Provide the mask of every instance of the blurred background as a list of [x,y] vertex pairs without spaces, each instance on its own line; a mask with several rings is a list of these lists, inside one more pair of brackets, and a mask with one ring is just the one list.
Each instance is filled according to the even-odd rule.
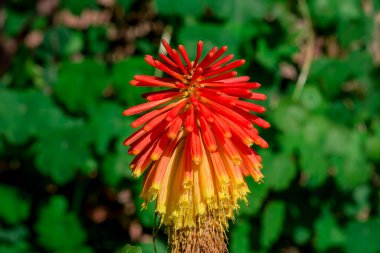
[[[135,74],[154,74],[154,69],[143,61],[145,54],[158,55],[161,38],[169,39],[172,45],[184,44],[190,55],[194,56],[197,41],[202,39],[207,47],[228,45],[230,53],[248,61],[239,71],[262,84],[261,91],[270,97],[264,104],[268,109],[264,116],[273,126],[268,130],[260,131],[270,145],[269,150],[259,150],[264,162],[265,183],[259,185],[250,180],[249,207],[243,204],[236,219],[229,228],[231,253],[266,252],[298,253],[313,252],[379,253],[380,249],[380,6],[380,0],[238,0],[7,0],[0,2],[0,253],[77,253],[154,252],[152,244],[154,220],[154,203],[145,211],[140,212],[141,180],[132,179],[128,166],[131,159],[121,142],[134,131],[129,125],[135,118],[122,116],[123,109],[144,101],[139,95],[150,89],[131,87],[129,82]],[[166,237],[162,229],[157,236],[157,253],[166,252]]]

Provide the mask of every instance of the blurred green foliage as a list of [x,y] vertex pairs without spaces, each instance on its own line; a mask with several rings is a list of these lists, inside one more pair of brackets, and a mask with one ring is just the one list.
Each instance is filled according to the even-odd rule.
[[[268,109],[264,116],[272,124],[272,128],[261,132],[270,144],[270,150],[259,150],[264,162],[265,183],[259,185],[248,179],[251,192],[248,206],[242,203],[237,217],[230,227],[230,252],[325,252],[380,253],[380,70],[380,2],[376,0],[311,0],[305,1],[275,0],[263,1],[241,0],[152,1],[120,0],[110,1],[102,0],[28,1],[8,0],[0,6],[0,65],[0,253],[47,252],[62,253],[153,252],[152,239],[154,220],[154,203],[145,211],[139,212],[141,202],[139,195],[142,180],[132,178],[128,166],[132,158],[121,143],[134,130],[129,126],[133,118],[122,118],[122,109],[142,102],[140,94],[152,89],[132,87],[128,84],[135,74],[154,74],[154,70],[144,62],[144,54],[158,55],[160,37],[170,37],[173,45],[184,44],[190,56],[195,57],[197,40],[203,40],[206,48],[227,45],[234,56],[245,58],[248,62],[238,71],[263,84],[261,90],[270,97],[264,104]],[[294,99],[293,93],[300,73],[307,62],[306,52],[312,35],[313,41],[311,68],[299,99]],[[163,231],[158,231],[157,252],[165,252],[166,238]]]

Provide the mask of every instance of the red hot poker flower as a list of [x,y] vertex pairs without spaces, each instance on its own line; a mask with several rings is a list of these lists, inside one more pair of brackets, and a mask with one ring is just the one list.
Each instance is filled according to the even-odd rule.
[[[181,44],[176,51],[164,40],[162,40],[168,55],[160,54],[160,60],[148,55],[144,58],[147,63],[167,74],[168,78],[143,75],[136,75],[130,83],[135,86],[164,87],[168,89],[142,94],[148,102],[132,107],[123,112],[127,116],[149,111],[132,123],[132,127],[141,128],[124,141],[124,145],[130,146],[129,153],[137,156],[130,165],[133,175],[137,177],[146,172],[141,196],[145,201],[144,206],[151,200],[157,200],[156,211],[159,215],[161,222],[169,228],[173,252],[186,248],[186,240],[180,240],[181,231],[185,231],[185,237],[192,237],[200,228],[221,237],[229,219],[233,218],[239,200],[245,200],[249,190],[243,176],[252,176],[258,183],[263,177],[261,170],[261,157],[250,147],[254,144],[266,149],[268,145],[259,135],[255,125],[266,129],[270,126],[268,122],[250,112],[264,113],[265,107],[249,102],[249,100],[266,100],[266,95],[250,91],[261,87],[258,82],[249,82],[249,76],[238,76],[234,69],[246,63],[243,59],[232,61],[233,55],[222,56],[227,50],[226,46],[211,49],[201,61],[203,42],[199,41],[197,47],[197,55],[194,61],[190,61],[186,50]],[[225,244],[213,247],[222,247],[218,252],[225,252]],[[214,227],[219,226],[219,230]]]

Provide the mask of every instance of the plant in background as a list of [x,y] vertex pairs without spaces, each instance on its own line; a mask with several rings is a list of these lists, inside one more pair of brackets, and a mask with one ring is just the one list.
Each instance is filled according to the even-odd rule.
[[141,196],[145,201],[143,205],[145,207],[149,201],[157,200],[156,211],[160,218],[160,223],[166,226],[172,252],[227,252],[225,233],[229,220],[234,218],[234,211],[238,209],[240,200],[247,202],[246,196],[250,192],[243,176],[252,176],[257,183],[263,180],[261,158],[251,147],[254,143],[263,148],[269,147],[260,136],[254,125],[265,128],[270,126],[268,122],[249,112],[263,113],[265,108],[245,100],[266,100],[266,95],[249,91],[260,87],[259,83],[249,81],[250,77],[244,76],[236,77],[238,73],[234,69],[244,64],[246,60],[238,60],[231,62],[233,55],[222,56],[227,50],[226,46],[219,48],[215,47],[201,60],[203,41],[198,42],[195,61],[190,61],[186,50],[181,44],[177,50],[171,48],[167,42],[162,40],[168,55],[160,54],[160,61],[149,55],[145,58],[147,63],[167,74],[168,78],[143,75],[136,75],[130,83],[135,86],[165,87],[169,89],[142,94],[149,101],[123,111],[126,116],[137,114],[146,111],[150,111],[134,121],[132,127],[142,127],[124,141],[124,145],[130,146],[129,153],[136,156],[130,166],[134,176],[138,177],[146,172]]

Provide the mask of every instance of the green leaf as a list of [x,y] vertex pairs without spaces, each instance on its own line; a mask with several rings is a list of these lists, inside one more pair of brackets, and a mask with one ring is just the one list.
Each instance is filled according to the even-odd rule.
[[139,244],[143,253],[161,253],[167,252],[167,248],[166,244],[162,241],[158,239],[155,242],[157,250],[156,252],[154,249],[153,243],[143,243]]
[[62,129],[51,130],[45,133],[40,137],[34,147],[36,152],[36,156],[35,161],[37,168],[42,174],[50,176],[57,184],[63,184],[73,179],[77,171],[81,171],[87,175],[96,169],[96,165],[92,157],[88,146],[90,141],[91,135],[87,128],[83,126],[82,123]]
[[122,248],[120,253],[142,253],[142,249],[140,247],[136,246],[133,246],[128,244]]
[[105,27],[90,27],[88,30],[88,41],[89,41],[88,45],[89,49],[93,54],[97,54],[104,53],[107,49],[109,45],[108,41],[107,40],[107,31]]
[[30,14],[25,15],[25,13],[21,13],[14,11],[11,9],[6,9],[5,12],[5,16],[6,16],[4,24],[3,30],[7,36],[11,37],[15,37],[20,33],[27,23],[31,16]]
[[[131,128],[129,127],[130,120],[122,116],[122,112],[125,109],[114,103],[106,102],[100,104],[90,112],[91,116],[89,124],[89,128],[92,134],[95,145],[96,150],[99,154],[104,155],[108,150],[111,140],[119,134],[124,134],[126,139],[128,133],[132,131],[126,129]],[[123,143],[117,143],[120,145]]]
[[359,207],[364,207],[369,205],[369,199],[371,192],[372,188],[368,185],[362,185],[357,187],[356,187],[353,193],[353,198]]
[[315,148],[307,146],[300,150],[300,156],[301,171],[304,172],[304,177],[306,181],[306,185],[310,187],[319,187],[324,183],[327,178],[328,174],[328,165],[329,167],[328,161],[325,155],[320,152],[315,152]]
[[276,71],[280,62],[281,59],[290,57],[298,51],[298,50],[294,45],[288,44],[280,44],[276,47],[274,48],[270,48],[268,44],[270,43],[265,40],[265,39],[262,38],[258,40],[257,52],[255,57],[258,62],[263,66],[268,69],[272,71]]
[[115,90],[115,93],[131,106],[146,102],[146,100],[140,97],[144,92],[148,92],[154,90],[149,87],[138,87],[130,85],[129,82],[134,79],[133,76],[142,74],[147,75],[153,75],[153,69],[150,65],[145,62],[144,57],[139,57],[135,56],[137,57],[132,57],[125,60],[122,60],[114,64],[112,70],[112,76],[113,86]]
[[311,234],[310,230],[304,227],[296,227],[294,230],[293,237],[295,241],[298,245],[304,245],[310,240]]
[[[74,30],[72,30],[66,27],[60,26],[62,27],[55,27],[50,29],[46,31],[43,42],[42,49],[47,54],[56,54],[60,56],[65,57],[70,56],[76,53],[80,53],[84,47],[84,38],[82,33]],[[46,56],[49,57],[49,55]]]
[[[348,66],[347,66],[351,76],[358,77],[365,76],[371,73],[371,72],[373,68],[373,60],[369,54],[365,51],[362,51],[356,50],[351,52],[347,58],[346,62],[347,62]],[[360,62],[360,64],[359,65],[354,63],[355,62]],[[367,86],[369,85],[363,84]]]
[[246,179],[249,188],[251,192],[247,194],[249,195],[247,196],[248,204],[247,206],[245,203],[241,203],[239,211],[239,214],[244,215],[249,215],[251,216],[257,213],[261,207],[263,202],[267,196],[269,192],[266,183],[259,184],[256,182],[250,177]]
[[352,189],[357,186],[361,184],[365,183],[370,179],[372,172],[372,167],[368,162],[365,156],[361,151],[364,150],[365,136],[361,133],[353,132],[350,137],[349,145],[347,148],[347,152],[341,157],[334,157],[333,162],[336,167],[336,171],[335,180],[342,190],[347,190]]
[[347,154],[348,150],[351,145],[352,134],[349,129],[346,128],[340,125],[330,125],[329,130],[324,133],[320,133],[324,135],[323,144],[323,150],[325,154],[332,155],[337,155],[341,156]]
[[375,161],[380,161],[380,136],[372,136],[368,138],[366,142],[366,152],[369,158]]
[[64,115],[53,103],[50,98],[37,91],[29,90],[18,92],[5,89],[0,89],[0,110],[0,133],[3,133],[8,140],[12,143],[20,144],[26,141],[31,137],[35,135],[39,135],[44,132],[52,128],[61,127],[67,124],[68,120]]
[[[151,202],[147,205],[146,209],[142,209],[141,211],[137,212],[137,217],[138,215],[139,220],[143,226],[148,227],[154,227],[155,225],[154,221],[155,219],[155,214],[156,202]],[[139,198],[136,202],[136,204],[137,208],[141,209],[143,201],[145,201],[141,198]],[[139,179],[137,183],[137,184],[142,188],[137,191],[136,192],[140,193],[142,189],[143,182],[144,181]]]
[[46,28],[49,24],[48,17],[44,16],[37,16],[39,17],[35,17],[34,21],[33,19],[32,29],[35,30],[41,30],[46,29]]
[[285,217],[285,203],[281,201],[270,201],[266,206],[264,210],[262,221],[262,230],[260,240],[262,247],[269,248],[273,243],[277,241],[281,234],[283,229],[283,225]]
[[315,231],[316,235],[315,242],[316,249],[319,251],[324,251],[332,247],[340,246],[344,245],[345,241],[346,241],[346,237],[344,233],[338,225],[334,217],[328,209],[324,207],[322,214],[322,216],[317,219],[315,223]]
[[19,226],[11,226],[13,227],[5,226],[0,226],[0,252],[9,253],[29,253],[33,252],[29,242],[28,243],[28,238],[30,241],[29,234],[30,234],[28,228],[25,226],[17,225]]
[[29,235],[29,231],[27,227],[19,224],[20,225],[10,227],[6,227],[4,226],[0,227],[0,242],[7,243],[13,245],[18,244],[18,243],[23,245],[27,244],[26,241]]
[[313,24],[315,24],[319,27],[325,28],[330,26],[334,24],[339,16],[338,17],[339,7],[339,0],[311,0],[310,3],[310,11],[312,16],[313,22]]
[[338,9],[340,17],[340,20],[352,20],[359,19],[363,14],[363,9],[361,5],[361,2],[357,0],[348,0],[343,4],[339,4],[338,6],[339,8]]
[[368,184],[364,184],[357,187],[353,190],[353,192],[352,196],[355,202],[356,203],[349,203],[344,206],[344,213],[349,217],[361,217],[366,211],[371,209],[371,204],[370,197],[372,193],[373,189]]
[[[81,247],[76,247],[75,249],[75,253],[93,253],[93,252],[92,248],[85,246],[79,246]],[[65,249],[57,251],[55,252],[58,253],[72,253],[73,251],[73,249],[69,248],[71,249]]]
[[[365,42],[370,40],[371,34],[371,24],[372,20],[365,18],[350,20],[341,19],[338,24],[337,35],[339,41],[342,46],[346,48],[353,44],[365,43]],[[358,67],[360,68],[360,64]],[[368,54],[365,55],[369,56]]]
[[1,124],[0,132],[5,135],[6,138],[12,143],[21,143],[27,140],[29,136],[28,131],[25,131],[24,126],[26,125],[20,123],[23,119],[27,107],[22,102],[17,93],[9,91],[5,89],[1,89],[0,96],[0,101],[3,101],[0,104],[0,126]]
[[190,58],[195,60],[196,54],[196,46],[198,41],[201,40],[203,41],[203,57],[215,46],[219,47],[223,45],[228,45],[228,54],[233,54],[237,57],[239,57],[239,33],[236,32],[236,27],[227,25],[224,26],[215,24],[207,23],[197,24],[193,25],[185,26],[180,30],[179,35],[179,40],[186,48]]
[[107,156],[101,168],[102,180],[109,185],[116,186],[119,182],[125,178],[134,179],[130,170],[129,166],[135,156],[128,154],[127,147],[122,147],[123,150],[118,150],[116,154],[112,154]]
[[[325,58],[321,57],[315,60],[314,60],[311,67],[310,72],[309,82],[315,83],[319,83],[326,94],[330,96],[335,96],[341,91],[341,87],[348,78],[350,74],[350,70],[348,67],[349,62],[339,59]],[[320,74],[323,73],[323,75]]]
[[124,8],[125,11],[128,11],[134,2],[134,0],[117,0],[117,3]]
[[342,125],[347,125],[352,124],[353,120],[352,113],[344,104],[343,100],[339,100],[334,103],[329,105],[328,113],[326,114],[326,118],[328,118],[334,121],[334,123]]
[[265,174],[264,181],[265,185],[272,189],[276,191],[281,191],[287,188],[296,175],[296,168],[292,157],[284,153],[274,154],[269,153],[271,152],[265,151],[262,155],[264,167],[263,172],[264,176]]
[[250,241],[251,227],[249,221],[245,220],[246,221],[242,220],[239,219],[232,227],[231,236],[230,251],[232,252],[236,252],[247,253],[251,252]]
[[102,178],[107,184],[116,186],[122,179],[126,178],[130,179],[134,179],[130,170],[129,166],[134,157],[133,155],[128,154],[128,147],[123,146],[122,144],[125,139],[133,133],[135,129],[130,127],[131,119],[125,118],[119,121],[112,127],[116,127],[116,131],[115,152],[112,154],[107,156],[101,168]]
[[224,0],[216,1],[210,0],[206,0],[207,4],[214,13],[215,16],[231,20],[242,23],[250,20],[254,18],[258,19],[262,19],[269,14],[271,10],[273,10],[274,5],[275,1],[271,0],[265,1],[260,1],[240,0],[242,1]]
[[[277,108],[273,112],[270,116],[271,118],[271,122],[273,122],[277,128],[279,128],[282,132],[287,133],[292,133],[298,136],[302,132],[304,123],[308,120],[308,112],[302,107],[287,100],[283,99],[280,102]],[[291,117],[291,121],[287,120]]]
[[5,145],[2,138],[0,138],[0,155],[2,155],[2,154],[5,150]]
[[291,133],[280,134],[282,135],[278,136],[277,141],[278,142],[280,146],[282,151],[286,154],[290,154],[289,155],[293,154],[293,152],[297,151],[301,146],[302,148],[303,142],[301,138],[302,134],[303,133],[295,133]]
[[66,116],[53,102],[50,97],[46,96],[39,92],[31,90],[26,92],[21,98],[26,108],[23,116],[24,122],[19,122],[28,128],[31,134],[39,136],[44,134],[44,132],[53,129],[64,127],[69,125],[72,123],[71,119]]
[[277,66],[279,62],[279,56],[276,52],[276,51],[269,48],[266,41],[263,39],[259,39],[258,43],[258,47],[257,51],[256,60],[262,65],[267,68],[271,70],[274,70]]
[[7,245],[9,244],[0,244],[0,252],[13,253],[22,253],[31,252],[31,249],[29,244],[25,241],[19,241],[13,244]]
[[79,63],[73,62],[66,62],[61,65],[58,73],[57,82],[53,87],[55,93],[59,99],[61,101],[67,106],[69,110],[77,112],[86,111],[94,107],[98,101],[98,99],[102,97],[103,92],[108,83],[108,73],[104,62],[102,62],[90,59],[85,59]]
[[0,213],[0,219],[5,221],[7,223],[13,225],[26,220],[29,216],[30,210],[30,203],[22,197],[17,189],[9,186],[0,184],[0,194],[1,198]]
[[95,2],[92,0],[83,0],[79,1],[75,0],[66,0],[61,3],[61,7],[69,9],[72,12],[77,15],[81,14],[81,13],[84,9],[93,8],[96,6],[96,2]]
[[147,38],[141,38],[137,40],[136,41],[136,50],[140,51],[143,54],[141,55],[146,55],[148,54],[153,55],[157,54],[155,53],[157,52],[155,47],[153,47],[151,41]]
[[371,219],[365,222],[361,222],[353,221],[349,222],[346,231],[347,235],[346,252],[349,253],[358,253],[356,252],[365,253],[378,253],[380,250],[379,238],[380,230],[380,219],[379,218],[375,219]]
[[45,206],[41,208],[35,227],[38,243],[46,249],[46,250],[60,252],[76,252],[80,249],[79,253],[84,251],[81,250],[86,239],[86,232],[82,227],[77,216],[68,210],[68,203],[65,197],[57,195],[58,196],[53,196]]
[[[303,131],[303,135],[302,137],[304,140],[303,146],[307,145],[312,146],[318,146],[322,145],[325,141],[326,135],[330,130],[331,128],[331,124],[325,117],[321,116],[317,115],[319,116],[310,116],[307,122],[305,123]],[[304,147],[300,147],[301,150]]]
[[301,99],[302,104],[309,110],[312,110],[317,109],[321,107],[324,101],[323,102],[323,97],[321,93],[318,88],[312,85],[306,85],[303,90],[302,92]]
[[155,0],[156,7],[158,11],[161,15],[179,15],[183,16],[187,15],[192,16],[198,16],[202,14],[204,9],[204,1],[202,0],[195,0],[191,1],[181,0]]

